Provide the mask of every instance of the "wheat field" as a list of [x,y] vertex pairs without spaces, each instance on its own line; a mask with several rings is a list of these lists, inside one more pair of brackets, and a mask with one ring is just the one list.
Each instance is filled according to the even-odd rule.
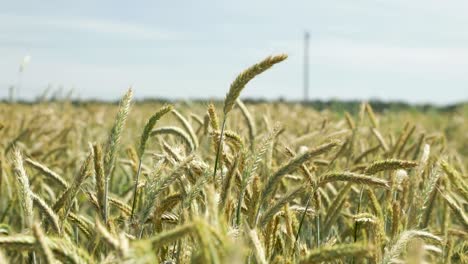
[[467,170],[468,166],[468,105],[462,105],[451,112],[392,111],[377,113],[365,102],[354,112],[317,111],[303,104],[281,103],[244,104],[238,97],[250,80],[288,57],[280,55],[267,58],[242,72],[231,84],[224,101],[215,103],[174,102],[170,104],[132,102],[133,90],[129,88],[118,105],[100,103],[40,102],[31,105],[0,103],[0,263],[371,263],[468,263],[468,217],[466,213],[468,198]]

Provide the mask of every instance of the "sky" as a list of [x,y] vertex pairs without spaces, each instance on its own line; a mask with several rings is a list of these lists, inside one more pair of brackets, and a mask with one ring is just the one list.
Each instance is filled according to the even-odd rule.
[[[303,97],[303,37],[306,30],[310,35],[310,99],[323,99],[362,100],[379,99],[387,101],[400,100],[413,103],[449,104],[468,100],[468,1],[464,0],[374,0],[280,1],[275,0],[159,1],[84,0],[80,1],[46,0],[39,1],[3,0],[0,11],[0,97],[7,98],[10,85],[20,85],[20,98],[32,99],[49,87],[53,89],[73,90],[75,98],[117,100],[132,85],[136,98],[157,97],[176,99],[205,98],[223,98],[237,74],[249,66],[272,54],[286,53],[290,58],[250,82],[241,94],[243,98],[284,99],[297,100]],[[20,65],[25,55],[31,56],[30,63],[19,73]]]

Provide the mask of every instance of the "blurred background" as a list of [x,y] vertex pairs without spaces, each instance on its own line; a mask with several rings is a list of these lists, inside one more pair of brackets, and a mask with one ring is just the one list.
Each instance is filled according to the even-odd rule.
[[6,100],[9,96],[31,101],[47,89],[53,93],[66,93],[73,91],[72,98],[80,99],[117,100],[129,86],[134,86],[136,98],[197,99],[223,98],[235,76],[245,68],[271,54],[288,53],[289,59],[253,81],[243,92],[242,98],[299,100],[369,100],[398,101],[444,105],[466,101],[468,97],[468,1],[399,0],[359,1],[137,1],[3,1],[0,11],[0,97]]

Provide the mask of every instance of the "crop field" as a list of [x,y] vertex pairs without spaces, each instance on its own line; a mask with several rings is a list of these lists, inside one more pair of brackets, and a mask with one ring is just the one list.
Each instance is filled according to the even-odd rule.
[[318,110],[303,104],[283,103],[243,103],[238,97],[249,81],[287,57],[280,55],[267,58],[242,72],[231,84],[224,101],[215,103],[175,102],[166,104],[133,102],[132,97],[137,90],[128,90],[118,105],[101,103],[39,102],[32,104],[0,103],[0,263],[348,263],[468,263],[468,173],[468,105],[462,105],[449,112],[395,111],[375,112],[368,102],[349,112]]

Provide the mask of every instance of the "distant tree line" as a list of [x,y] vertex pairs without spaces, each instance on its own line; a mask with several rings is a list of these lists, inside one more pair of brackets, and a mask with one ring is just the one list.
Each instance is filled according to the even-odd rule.
[[[319,111],[327,109],[332,111],[341,112],[349,112],[353,114],[357,113],[362,102],[358,100],[311,100],[307,102],[280,99],[276,100],[256,99],[245,99],[244,102],[249,104],[272,103],[279,103],[290,104],[299,103],[315,109]],[[417,111],[428,112],[432,111],[439,112],[452,112],[461,107],[468,105],[468,101],[448,105],[422,104],[413,104],[401,101],[392,101],[370,100],[368,102],[372,107],[375,112],[396,111]],[[78,100],[64,97],[66,98],[41,98],[41,100],[27,101],[18,101],[15,103],[32,104],[40,102],[55,102],[66,101],[70,102],[74,105],[99,104],[118,104],[118,101],[110,101],[91,99],[93,100]],[[178,102],[176,101],[182,102],[186,100],[173,100],[162,98],[148,98],[146,99],[136,100],[135,103],[148,104],[155,103]],[[194,99],[189,102],[196,103],[205,103],[208,101],[215,103],[222,103],[222,99]],[[2,100],[1,103],[8,103],[8,100]]]

